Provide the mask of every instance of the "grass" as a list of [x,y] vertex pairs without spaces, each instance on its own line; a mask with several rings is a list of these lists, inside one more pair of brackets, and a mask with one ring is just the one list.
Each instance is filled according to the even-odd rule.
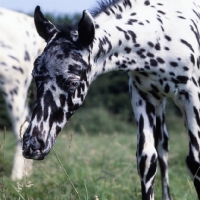
[[[101,133],[94,135],[85,133],[79,134],[64,130],[58,137],[54,149],[44,161],[34,161],[34,169],[31,176],[17,182],[11,181],[10,176],[15,142],[14,137],[10,132],[6,132],[5,139],[3,132],[0,132],[0,199],[5,200],[9,199],[14,200],[67,200],[127,200],[131,199],[136,200],[141,200],[140,181],[137,172],[136,159],[135,155],[136,147],[136,132],[134,128],[131,133],[113,133],[111,134]],[[192,200],[197,199],[195,190],[192,182],[187,173],[185,162],[185,157],[187,152],[188,140],[187,136],[183,127],[183,123],[181,120],[176,128],[170,131],[169,178],[170,176],[170,187],[172,196],[174,200]],[[155,182],[155,200],[161,200],[161,189],[160,174],[158,170]],[[168,121],[169,125],[174,121],[171,117]]]

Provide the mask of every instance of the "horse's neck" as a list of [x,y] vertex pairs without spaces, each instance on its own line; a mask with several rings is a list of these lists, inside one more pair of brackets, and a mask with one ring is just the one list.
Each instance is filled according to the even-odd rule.
[[121,1],[118,6],[113,6],[105,12],[101,13],[95,17],[95,38],[93,44],[91,48],[91,63],[92,67],[91,76],[92,81],[97,76],[101,74],[111,71],[123,70],[127,71],[131,69],[129,65],[126,70],[124,66],[126,60],[128,63],[128,55],[130,58],[132,52],[130,52],[130,47],[132,48],[135,38],[135,33],[131,30],[132,26],[127,27],[127,22],[131,17],[131,13],[134,12],[133,8],[128,5],[123,5],[123,1]]

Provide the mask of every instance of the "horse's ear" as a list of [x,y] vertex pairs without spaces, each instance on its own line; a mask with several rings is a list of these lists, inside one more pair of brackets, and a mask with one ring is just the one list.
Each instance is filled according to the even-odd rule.
[[95,29],[94,22],[93,18],[90,13],[85,10],[84,9],[81,20],[79,22],[78,26],[79,40],[83,47],[88,47],[91,43],[92,45],[93,39],[94,41]]
[[57,31],[56,27],[49,21],[46,19],[40,10],[40,6],[38,6],[35,8],[34,17],[35,25],[38,33],[47,43],[53,36]]

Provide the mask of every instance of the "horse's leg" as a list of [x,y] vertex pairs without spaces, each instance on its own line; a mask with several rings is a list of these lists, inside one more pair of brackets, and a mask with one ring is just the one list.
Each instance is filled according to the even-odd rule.
[[[21,179],[26,173],[26,175],[30,174],[30,173],[32,169],[32,160],[26,160],[22,155],[22,146],[20,136],[20,127],[24,122],[28,116],[29,112],[29,111],[28,107],[26,103],[27,94],[28,86],[30,85],[24,86],[25,80],[22,84],[16,85],[14,81],[14,79],[12,83],[10,80],[10,82],[6,84],[4,90],[3,89],[3,94],[7,107],[11,121],[14,133],[16,137],[17,141],[14,158],[13,167],[11,175],[12,180]],[[18,86],[23,85],[23,87]]]
[[155,148],[154,141],[154,134],[156,119],[155,112],[155,108],[147,99],[145,94],[137,89],[134,85],[131,78],[129,80],[129,85],[132,105],[137,125],[138,129],[137,151],[136,156],[137,154],[137,160],[138,172],[141,179],[142,195],[142,199],[145,200],[153,200],[154,198],[154,193],[153,189],[155,174],[156,176],[157,166],[157,152]]
[[160,104],[156,107],[156,122],[155,139],[155,146],[157,150],[159,163],[160,167],[162,183],[162,199],[165,200],[170,200],[172,199],[170,195],[169,185],[168,170],[168,141],[169,137],[168,132],[166,127],[165,118],[165,107],[166,99],[163,99]]
[[194,81],[189,81],[184,89],[181,89],[177,90],[176,97],[175,101],[182,111],[184,115],[185,119],[185,124],[188,132],[189,140],[189,149],[188,154],[186,158],[186,163],[191,176],[198,195],[198,199],[200,199],[200,90],[195,81],[193,80]]

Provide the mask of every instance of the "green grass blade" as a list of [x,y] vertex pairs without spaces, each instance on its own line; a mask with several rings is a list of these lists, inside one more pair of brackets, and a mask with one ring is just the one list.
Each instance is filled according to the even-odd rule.
[[54,149],[53,150],[53,151],[60,165],[64,172],[71,184],[78,197],[79,200],[80,200],[80,197],[78,192],[70,178],[65,169],[59,158]]
[[84,181],[85,190],[86,194],[86,198],[84,199],[89,200],[87,187],[86,185],[86,181]]
[[11,183],[11,185],[18,194],[22,199],[22,200],[26,200],[25,199],[20,193],[17,189],[18,188],[15,188]]

